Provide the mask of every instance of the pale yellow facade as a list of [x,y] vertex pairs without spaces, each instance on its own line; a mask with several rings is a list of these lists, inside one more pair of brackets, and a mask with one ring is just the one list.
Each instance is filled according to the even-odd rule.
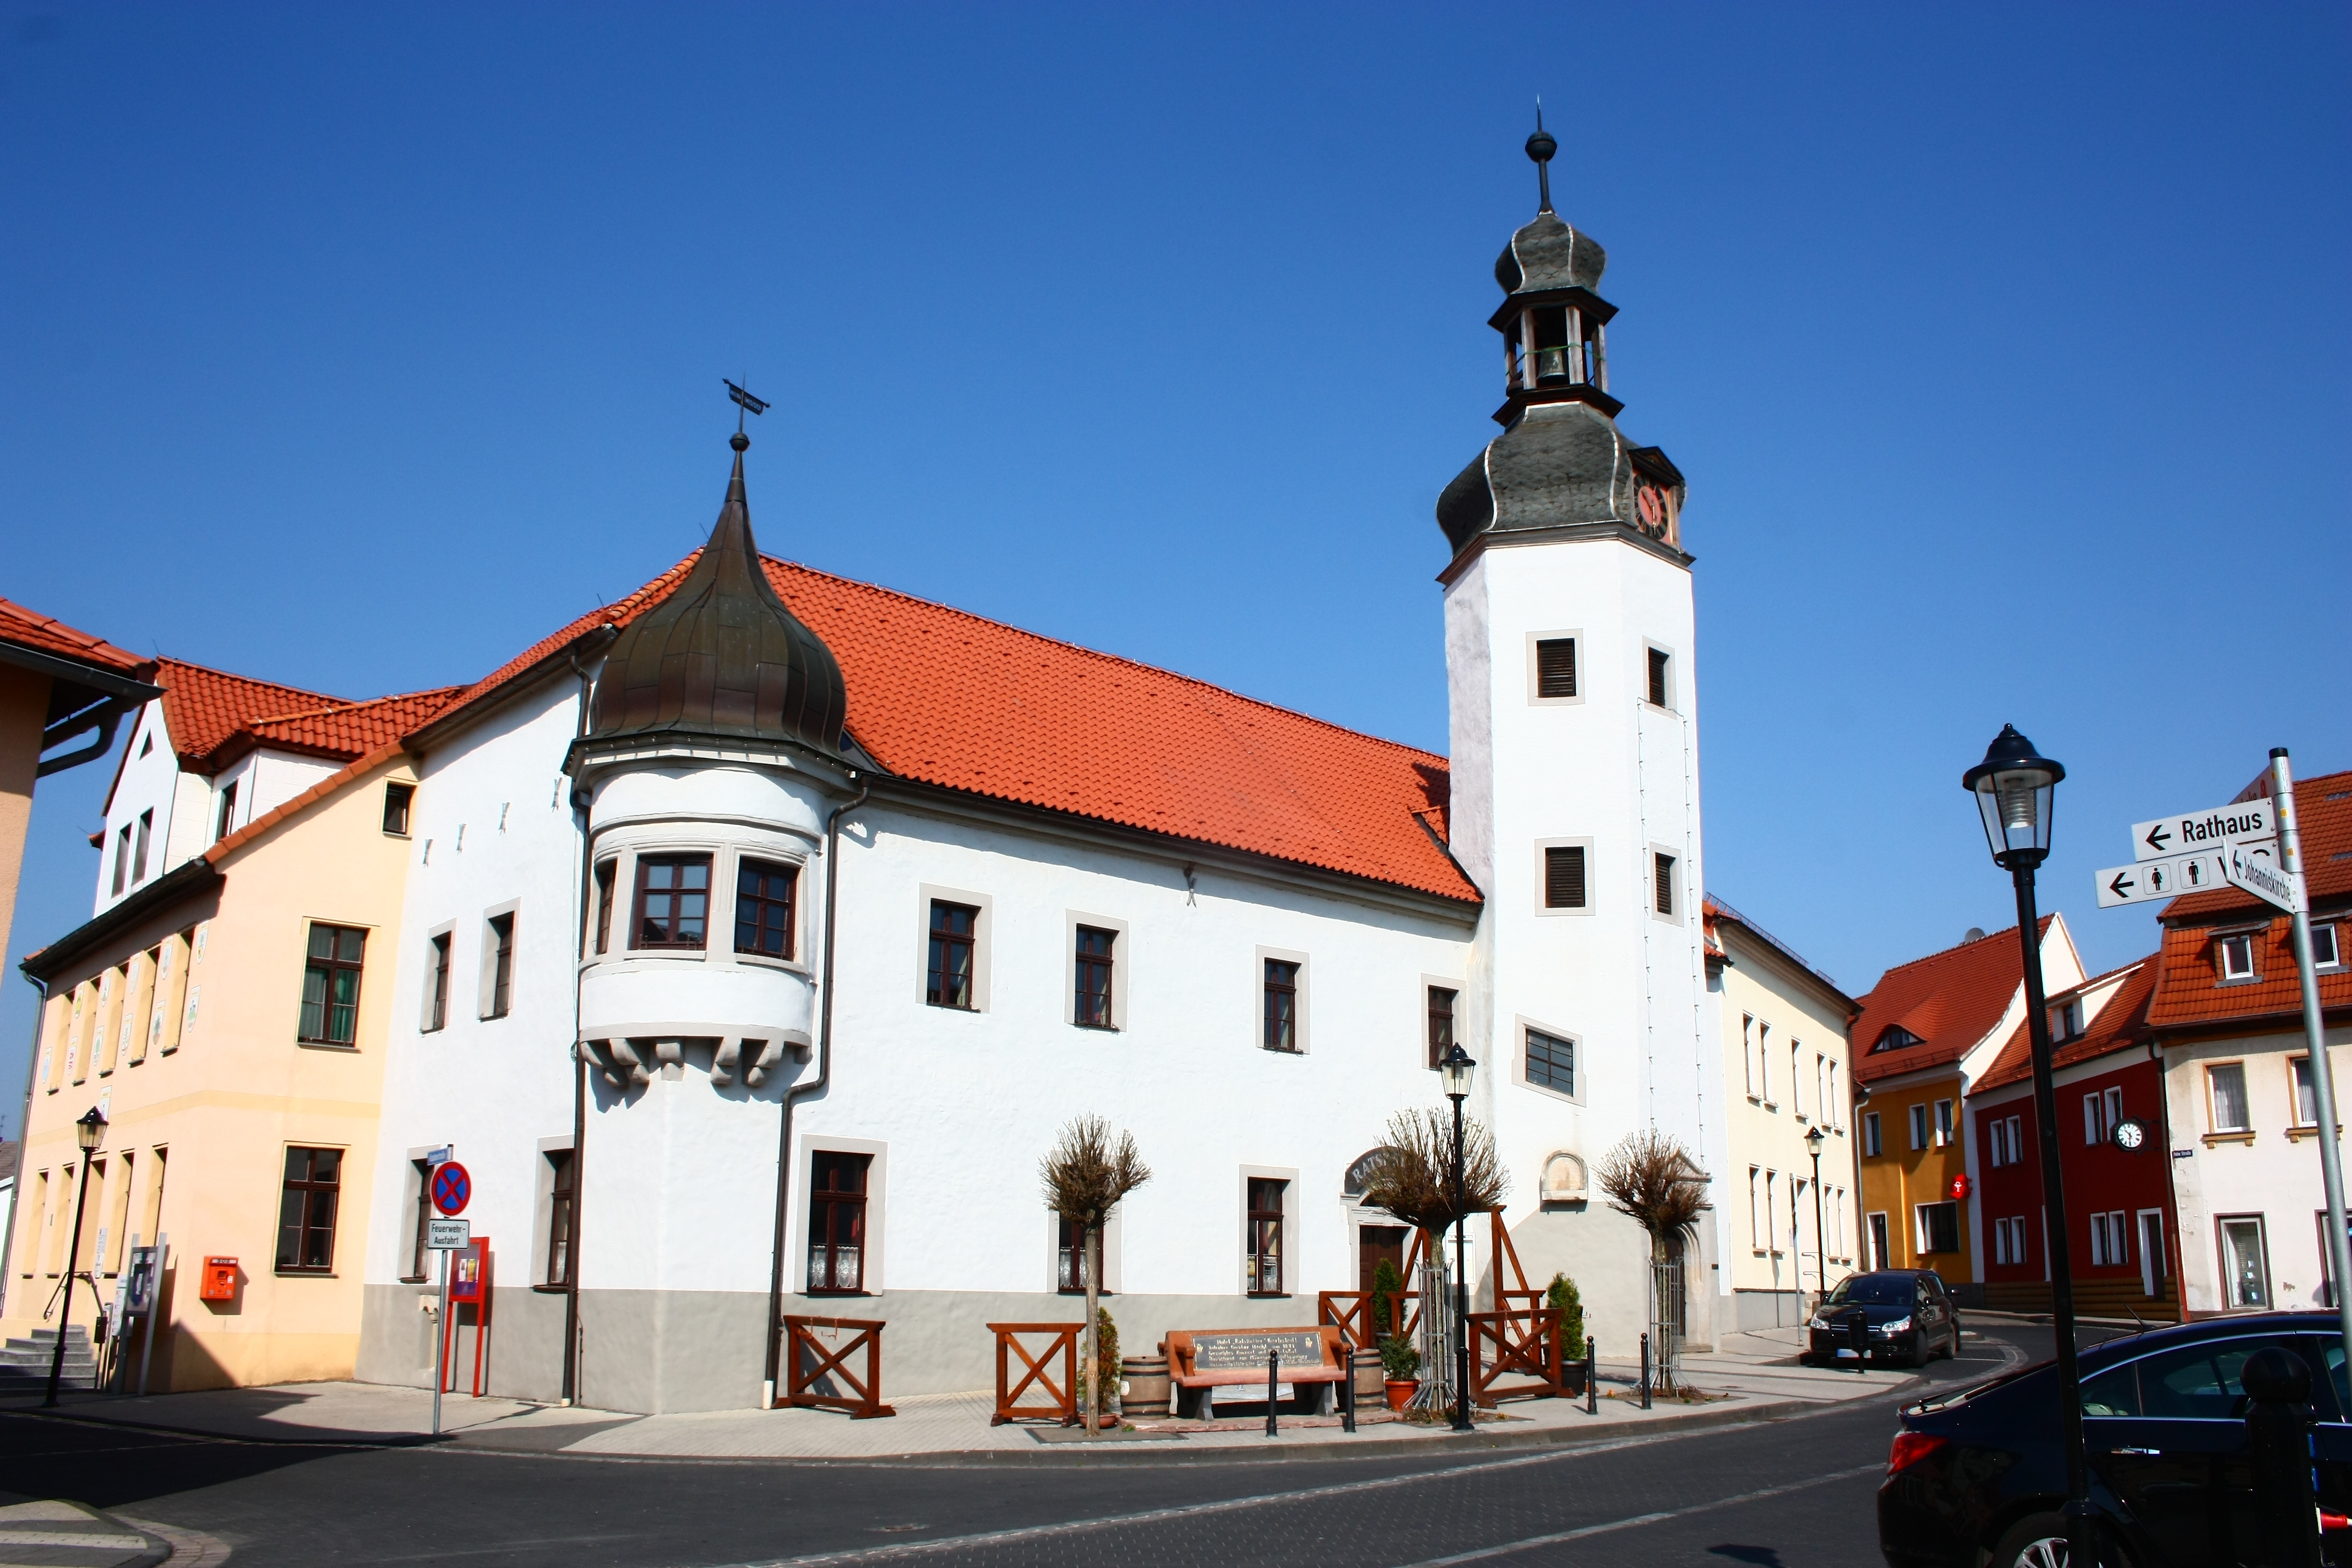
[[[109,1120],[102,1146],[90,1160],[80,1262],[110,1302],[129,1241],[165,1235],[169,1250],[149,1387],[173,1390],[349,1377],[360,1332],[365,1236],[403,895],[412,841],[385,830],[385,784],[415,783],[407,758],[397,754],[354,766],[56,943],[37,1055],[2,1332],[22,1336],[39,1324],[65,1268],[81,1163],[72,1124],[95,1104]],[[327,1151],[334,1166],[333,1225],[323,1268],[278,1267],[289,1151]],[[355,1014],[348,1026],[303,1005],[315,929],[362,932]],[[205,1261],[236,1258],[235,1294],[224,1302],[199,1300]],[[72,1321],[88,1326],[97,1307],[85,1279],[76,1289]],[[306,1176],[316,1177],[322,1163],[303,1152]]]
[[[1853,1270],[1857,1254],[1856,1154],[1853,1126],[1848,1032],[1853,1004],[1824,979],[1744,925],[1722,917],[1713,926],[1727,959],[1717,977],[1727,1079],[1728,1164],[1718,1185],[1724,1211],[1718,1217],[1736,1321],[1743,1328],[1798,1322],[1815,1294]],[[1818,1194],[1808,1131],[1822,1131]]]

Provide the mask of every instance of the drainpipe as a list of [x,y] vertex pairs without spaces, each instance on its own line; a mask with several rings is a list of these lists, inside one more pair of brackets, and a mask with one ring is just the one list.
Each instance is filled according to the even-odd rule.
[[793,1085],[782,1098],[772,1258],[772,1281],[762,1408],[774,1408],[781,1373],[781,1343],[793,1126],[796,1101],[824,1090],[829,1082],[835,949],[835,915],[839,858],[839,824],[842,817],[866,802],[871,785],[854,769],[848,776],[859,784],[856,795],[828,815],[825,830],[826,879],[816,1071],[808,1080]]
[[45,981],[26,973],[26,979],[37,991],[35,1024],[28,1048],[27,1073],[19,1121],[19,1169],[12,1184],[5,1230],[0,1233],[0,1310],[5,1310],[8,1262],[13,1250],[14,1225],[25,1184],[26,1172],[23,1152],[26,1146],[31,1100],[35,1089],[48,991]]
[[[572,805],[583,845],[574,963],[574,1083],[569,1238],[567,1242],[564,1336],[561,1378],[561,1400],[566,1405],[579,1404],[581,1246],[584,1208],[584,1146],[587,1066],[579,1034],[581,1019],[580,952],[587,947],[587,922],[593,916],[593,849],[586,808],[575,792]],[[593,647],[584,643],[569,657],[581,686],[575,739],[584,739],[588,731],[591,679],[581,661],[582,651],[601,652],[618,634],[618,628],[609,624],[598,629]]]

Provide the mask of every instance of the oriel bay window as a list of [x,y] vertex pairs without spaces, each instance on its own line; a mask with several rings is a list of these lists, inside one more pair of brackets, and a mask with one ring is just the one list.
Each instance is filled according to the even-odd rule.
[[642,856],[637,859],[631,947],[637,949],[699,950],[704,948],[709,910],[711,861],[709,856]]
[[278,1272],[328,1272],[332,1268],[334,1235],[340,1184],[341,1149],[289,1147],[286,1152],[276,1268]]
[[593,950],[598,955],[609,951],[612,916],[614,899],[617,861],[606,860],[597,864],[594,875],[596,889],[596,919]]
[[310,931],[298,1033],[300,1042],[349,1046],[354,1042],[360,983],[366,932],[357,929],[313,923]]
[[813,1154],[808,1233],[807,1291],[812,1294],[863,1292],[866,1223],[866,1184],[872,1155],[821,1151]]
[[974,1010],[974,948],[980,910],[973,907],[934,899],[930,906],[927,1000],[930,1005]]
[[1247,1247],[1244,1258],[1244,1289],[1251,1295],[1278,1295],[1283,1293],[1284,1202],[1287,1182],[1278,1179],[1253,1178],[1247,1179]]
[[744,858],[738,868],[735,952],[783,960],[793,959],[797,869],[782,865]]

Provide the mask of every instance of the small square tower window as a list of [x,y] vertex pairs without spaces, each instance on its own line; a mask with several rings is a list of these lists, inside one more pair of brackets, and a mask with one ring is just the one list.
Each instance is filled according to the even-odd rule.
[[415,785],[394,782],[386,784],[383,805],[383,831],[389,835],[404,837],[408,834],[411,807],[415,793]]
[[2221,936],[2216,944],[2221,978],[2225,981],[2255,979],[2253,932],[2239,932]]
[[1672,655],[1664,650],[1651,647],[1647,651],[1647,699],[1650,703],[1660,708],[1670,709],[1674,706],[1671,678]]
[[1587,903],[1586,849],[1580,846],[1549,846],[1544,849],[1545,906],[1550,909],[1583,909]]
[[1573,637],[1539,639],[1537,643],[1537,672],[1538,696],[1542,700],[1577,697],[1576,642]]

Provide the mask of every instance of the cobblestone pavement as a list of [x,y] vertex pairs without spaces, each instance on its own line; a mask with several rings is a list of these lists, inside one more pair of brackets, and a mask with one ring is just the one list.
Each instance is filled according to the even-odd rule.
[[[326,1437],[293,1444],[142,1431],[0,1413],[0,1465],[19,1490],[83,1501],[206,1545],[206,1563],[387,1564],[447,1561],[524,1568],[701,1568],[804,1562],[938,1563],[1502,1563],[1877,1564],[1873,1500],[1900,1394],[1887,1387],[1849,1403],[1804,1406],[1780,1419],[1696,1432],[1624,1421],[1584,1444],[1467,1454],[1366,1443],[1337,1460],[1310,1447],[1271,1465],[1267,1449],[1130,1443],[1110,1465],[1084,1449],[1069,1464],[1008,1466],[985,1455],[894,1461],[654,1458],[580,1452],[579,1439],[616,1430],[584,1412],[566,1452],[496,1451],[470,1445],[359,1447]],[[2003,1324],[1971,1339],[1963,1360],[1931,1369],[1936,1382],[1982,1377],[2019,1353],[2046,1353],[2047,1331]]]

